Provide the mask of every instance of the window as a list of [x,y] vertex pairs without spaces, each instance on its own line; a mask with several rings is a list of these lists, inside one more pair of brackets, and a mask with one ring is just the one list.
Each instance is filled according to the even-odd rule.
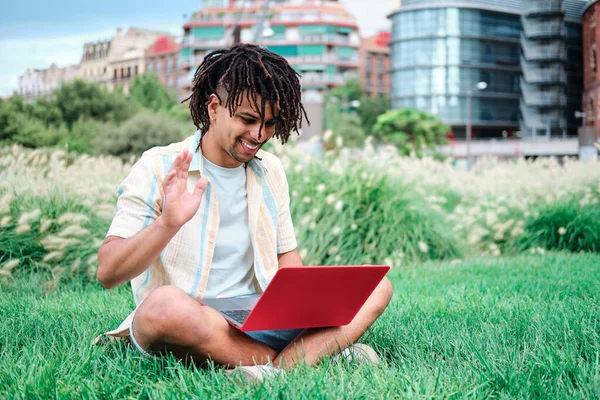
[[594,73],[595,72],[597,71],[597,59],[596,44],[592,45],[591,56],[591,67]]
[[114,69],[113,81],[114,80],[116,81],[118,77],[118,74],[117,69]]
[[138,74],[138,65],[135,65],[134,70],[134,75],[137,76]]
[[127,77],[131,77],[131,68],[129,65],[127,68]]

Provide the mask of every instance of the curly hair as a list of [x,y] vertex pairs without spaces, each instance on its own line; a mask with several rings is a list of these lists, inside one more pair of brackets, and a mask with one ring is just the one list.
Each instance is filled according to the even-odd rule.
[[[268,50],[255,45],[242,43],[235,45],[228,49],[218,49],[208,53],[194,74],[191,96],[183,101],[190,101],[189,107],[194,125],[204,133],[208,131],[211,122],[208,112],[211,94],[215,94],[228,110],[232,117],[243,101],[243,96],[248,96],[253,108],[257,108],[261,121],[259,136],[264,124],[265,108],[268,102],[271,110],[271,115],[275,115],[277,105],[280,113],[275,119],[275,135],[283,144],[287,141],[293,129],[299,134],[303,118],[309,123],[305,110],[301,102],[301,88],[298,74],[284,58]],[[261,95],[260,106],[257,100],[257,95]]]

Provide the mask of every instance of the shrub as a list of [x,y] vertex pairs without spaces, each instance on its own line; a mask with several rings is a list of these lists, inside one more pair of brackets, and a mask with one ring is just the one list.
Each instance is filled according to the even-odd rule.
[[585,251],[600,252],[600,208],[597,203],[581,206],[574,198],[569,200],[556,203],[542,208],[526,220],[524,233],[515,244],[518,249],[522,250],[539,248],[551,250],[564,250],[574,252]]
[[191,133],[184,128],[182,124],[161,113],[157,114],[146,111],[142,111],[127,121],[117,128],[108,129],[104,136],[96,138],[95,143],[95,147],[98,152],[118,156],[122,158],[127,158],[133,155],[138,156],[150,148],[156,146],[167,145],[171,143],[180,141]]

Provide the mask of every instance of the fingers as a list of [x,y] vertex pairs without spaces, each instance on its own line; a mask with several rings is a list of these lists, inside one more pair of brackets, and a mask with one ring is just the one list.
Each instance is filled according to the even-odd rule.
[[197,183],[194,189],[193,195],[198,198],[201,199],[206,189],[207,184],[209,179],[205,178],[201,178]]

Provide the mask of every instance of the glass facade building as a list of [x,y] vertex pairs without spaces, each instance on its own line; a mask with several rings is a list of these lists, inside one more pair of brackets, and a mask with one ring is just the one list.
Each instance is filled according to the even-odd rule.
[[[497,1],[479,0],[446,1],[432,0],[404,0],[401,8],[390,15],[393,24],[392,37],[392,104],[393,108],[408,107],[434,113],[452,127],[453,133],[458,139],[465,139],[467,120],[467,97],[471,95],[471,120],[474,138],[498,138],[521,135],[523,95],[521,85],[523,74],[522,46],[524,1],[514,0]],[[575,58],[569,68],[575,79],[576,70],[581,70],[581,59]],[[487,82],[487,88],[481,91],[476,87],[479,82]],[[576,34],[573,24],[567,24],[567,33]],[[573,56],[577,58],[576,47],[568,46]],[[577,107],[576,102],[569,101],[568,108]],[[575,85],[568,92],[581,91]],[[573,44],[578,38],[574,37],[567,42]],[[566,113],[567,104],[560,112]]]

